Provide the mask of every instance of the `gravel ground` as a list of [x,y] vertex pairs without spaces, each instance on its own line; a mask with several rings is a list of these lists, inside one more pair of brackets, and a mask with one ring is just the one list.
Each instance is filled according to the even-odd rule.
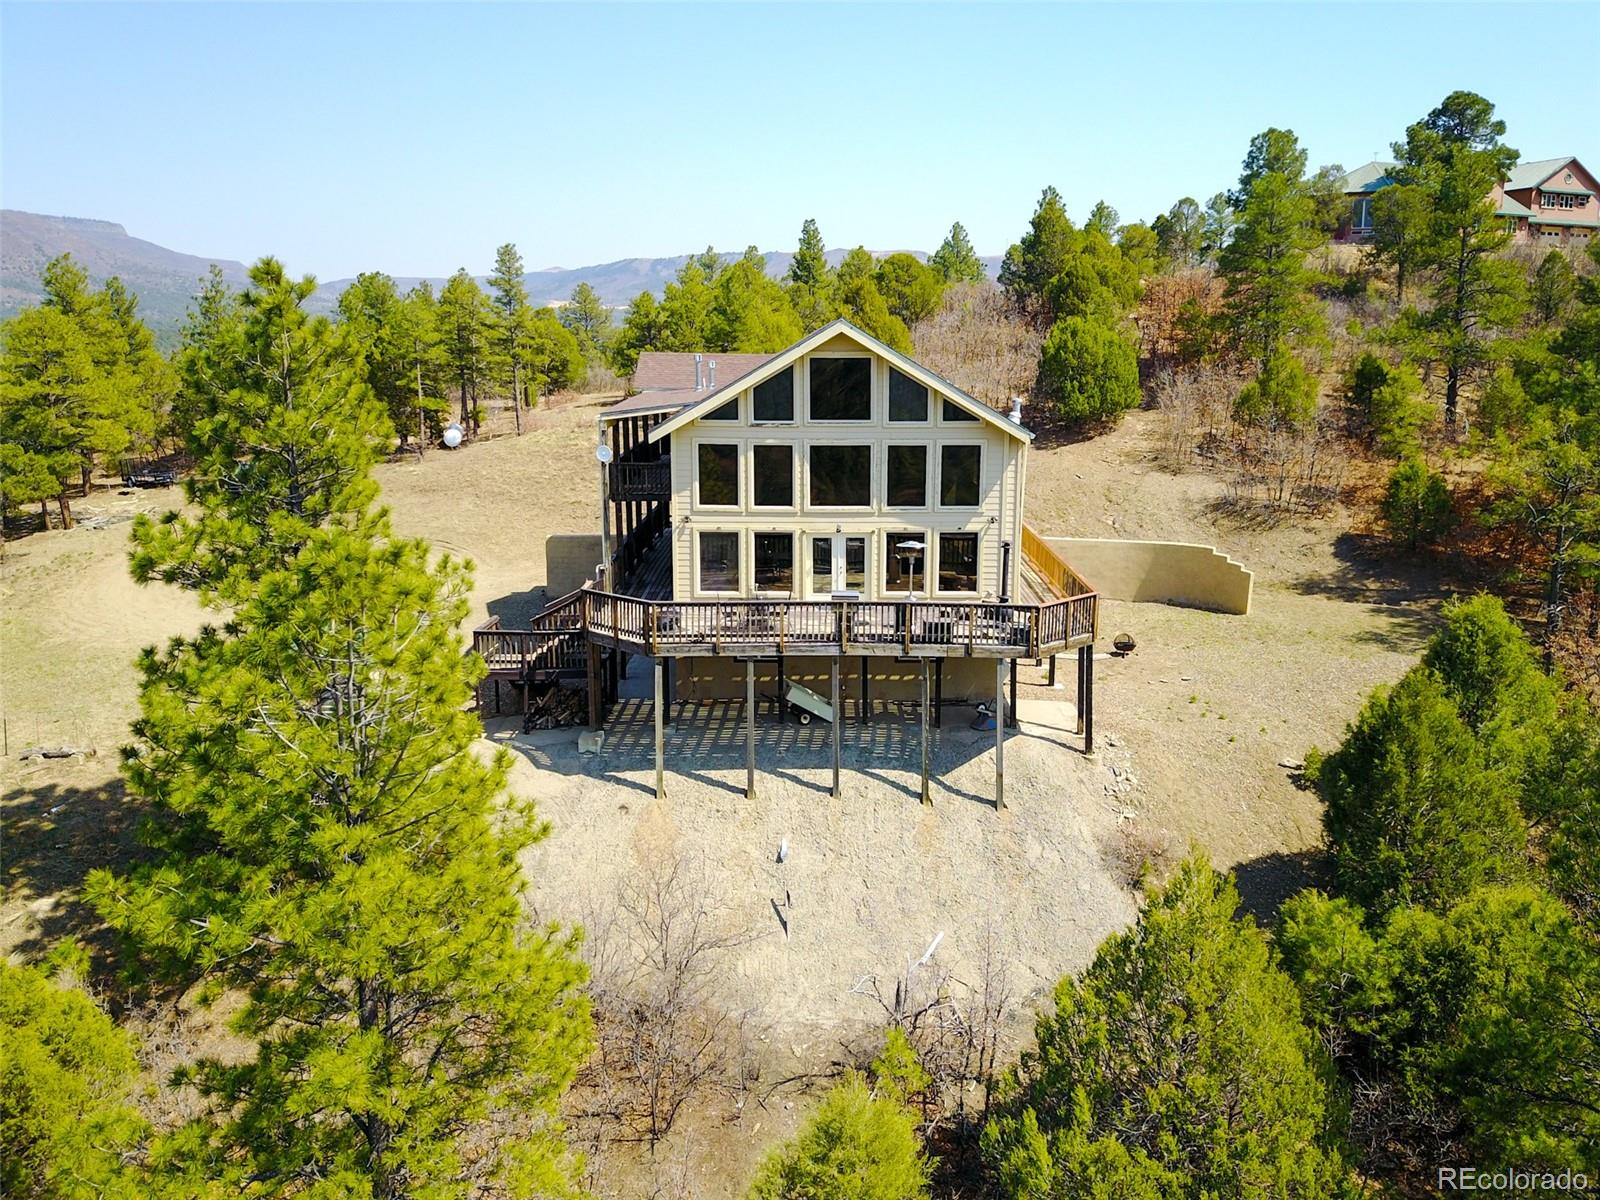
[[1017,995],[1037,995],[1090,960],[1099,941],[1134,918],[1134,902],[1117,861],[1119,811],[1112,760],[1084,758],[1065,703],[1036,699],[1023,705],[1021,727],[1007,738],[1007,809],[993,809],[994,733],[971,730],[972,709],[951,707],[932,745],[933,805],[919,804],[920,745],[914,707],[878,713],[870,725],[843,725],[843,797],[833,800],[828,726],[778,725],[766,713],[758,726],[757,797],[746,800],[743,732],[739,704],[688,706],[668,732],[666,799],[654,798],[650,705],[624,701],[613,714],[602,754],[579,755],[575,730],[522,735],[510,719],[490,720],[490,739],[517,751],[513,790],[534,798],[554,833],[525,858],[540,916],[574,920],[615,890],[627,874],[674,855],[702,864],[713,897],[753,939],[732,953],[736,1003],[763,1025],[831,1041],[841,1026],[874,1016],[873,1003],[853,990],[869,975],[891,981],[942,932],[935,963],[969,981],[989,930],[1005,940]]

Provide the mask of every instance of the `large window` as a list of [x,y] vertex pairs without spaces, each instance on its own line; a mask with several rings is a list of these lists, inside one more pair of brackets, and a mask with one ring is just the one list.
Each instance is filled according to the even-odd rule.
[[889,370],[889,404],[888,419],[892,422],[927,422],[929,415],[929,392],[927,388],[891,366]]
[[810,419],[820,421],[867,421],[871,419],[871,360],[863,357],[839,358],[812,357],[809,362],[810,399],[809,404]]
[[1353,211],[1352,230],[1360,232],[1370,232],[1373,228],[1372,224],[1371,201],[1370,197],[1361,197],[1354,201]]
[[739,534],[732,532],[700,531],[699,536],[699,591],[706,592],[737,593],[740,589]]
[[884,532],[884,586],[886,592],[910,592],[914,590],[926,590],[926,536],[922,531],[903,530]]
[[809,505],[821,507],[865,507],[871,504],[871,447],[867,445],[835,445],[819,444],[810,446],[809,467]]
[[976,415],[952,402],[948,399],[944,399],[942,403],[942,421],[958,423],[975,422],[979,420]]
[[938,545],[938,568],[939,590],[945,592],[976,592],[978,588],[977,569],[978,535],[974,533],[940,533]]
[[738,475],[738,448],[736,444],[714,443],[700,443],[697,448],[698,502],[701,506],[737,506],[739,502]]
[[752,446],[753,504],[757,507],[794,507],[793,450],[789,445],[759,445]]
[[981,445],[943,445],[940,454],[939,503],[947,507],[977,507],[979,503],[980,487]]
[[739,420],[739,400],[736,396],[701,418],[701,420],[723,422],[734,422]]
[[927,501],[927,461],[928,447],[924,445],[902,445],[892,444],[887,447],[886,459],[887,463],[886,502],[889,507],[925,508]]
[[754,534],[754,587],[759,591],[787,593],[793,591],[794,575],[794,535],[790,533],[758,533]]
[[794,368],[790,366],[753,388],[753,422],[789,422],[794,420]]

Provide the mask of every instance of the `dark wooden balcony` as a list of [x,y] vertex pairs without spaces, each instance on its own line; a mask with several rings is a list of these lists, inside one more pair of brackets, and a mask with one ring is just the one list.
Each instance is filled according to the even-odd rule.
[[638,462],[618,461],[611,462],[608,485],[610,499],[615,502],[638,501],[666,501],[671,495],[671,458],[663,458],[658,460]]

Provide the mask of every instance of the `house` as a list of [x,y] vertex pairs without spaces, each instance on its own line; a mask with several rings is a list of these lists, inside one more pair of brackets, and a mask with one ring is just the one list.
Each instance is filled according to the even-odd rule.
[[1013,714],[1018,659],[1050,660],[1069,649],[1079,651],[1079,699],[1087,745],[1092,745],[1092,648],[1098,624],[1098,596],[1024,522],[1027,451],[1033,435],[1021,424],[1021,405],[999,412],[844,320],[836,320],[774,355],[641,354],[632,393],[600,414],[600,567],[592,583],[551,606],[524,632],[485,626],[473,638],[494,676],[531,682],[539,673],[584,672],[592,725],[601,723],[625,656],[654,659],[658,723],[674,701],[742,701],[750,731],[750,790],[754,789],[756,679],[774,696],[797,682],[828,699],[836,714],[846,693],[863,720],[876,700],[917,700],[936,723],[943,703],[983,698]]
[[[1516,242],[1580,247],[1600,231],[1600,185],[1578,159],[1569,156],[1519,164],[1491,193],[1497,216],[1505,220]],[[1334,237],[1337,242],[1365,242],[1373,237],[1373,195],[1393,182],[1392,173],[1398,164],[1373,161],[1346,174],[1340,185],[1350,203],[1350,212]]]

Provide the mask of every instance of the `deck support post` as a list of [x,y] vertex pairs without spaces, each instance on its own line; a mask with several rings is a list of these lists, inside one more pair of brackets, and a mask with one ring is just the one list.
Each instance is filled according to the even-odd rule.
[[747,781],[745,794],[747,799],[755,799],[756,794],[755,783],[755,661],[749,658],[746,662],[746,696],[745,700]]
[[1086,700],[1084,723],[1085,753],[1091,755],[1094,751],[1094,667],[1093,648],[1092,644],[1084,648],[1086,686],[1085,690]]
[[928,659],[922,658],[921,666],[921,802],[928,807],[932,805],[929,776],[929,744],[928,715],[930,692],[930,676]]
[[1018,725],[1018,688],[1017,684],[1018,668],[1017,660],[1013,658],[1009,660],[1010,664],[1009,674],[1010,678],[1009,684],[1010,704],[1008,711],[1008,721],[1009,727],[1015,729]]
[[664,713],[663,708],[664,684],[664,660],[658,656],[653,661],[654,691],[653,716],[654,720],[654,750],[655,792],[657,800],[664,799]]
[[1076,714],[1076,733],[1081,735],[1085,732],[1086,677],[1087,673],[1086,658],[1090,651],[1090,647],[1084,646],[1078,648],[1077,659],[1077,687],[1075,708]]
[[869,684],[869,660],[867,656],[861,656],[859,660],[860,666],[860,707],[858,713],[858,718],[863,724],[870,723],[871,718]]
[[935,729],[942,729],[943,693],[943,658],[935,659],[934,668],[934,691],[933,720]]
[[501,680],[498,677],[494,679],[495,707],[495,715],[500,716],[502,712]]
[[[1005,733],[1007,722],[1005,718],[1006,706],[1005,686],[1007,672],[1006,659],[996,659],[995,692],[996,700],[995,794],[996,810],[1000,811],[1005,809],[1004,794],[1004,755]],[[1014,669],[1015,660],[1011,660]]]
[[[587,648],[588,722],[590,730],[597,730],[601,727],[603,719],[602,674],[600,667],[600,651],[598,645],[588,641]],[[525,696],[531,691],[531,687],[525,687]]]
[[780,725],[787,724],[788,706],[786,695],[786,676],[784,655],[780,652],[777,657],[777,720]]
[[836,799],[841,798],[841,731],[842,717],[841,710],[840,656],[836,654],[831,659],[831,699],[833,718],[831,723],[832,743],[832,796]]
[[1058,686],[1057,681],[1057,655],[1051,654],[1048,660],[1048,686],[1054,688]]
[[[670,726],[673,722],[673,702],[676,697],[678,685],[678,658],[671,658],[666,660],[667,682],[667,695],[664,715],[665,723]],[[658,665],[663,660],[657,658]]]

